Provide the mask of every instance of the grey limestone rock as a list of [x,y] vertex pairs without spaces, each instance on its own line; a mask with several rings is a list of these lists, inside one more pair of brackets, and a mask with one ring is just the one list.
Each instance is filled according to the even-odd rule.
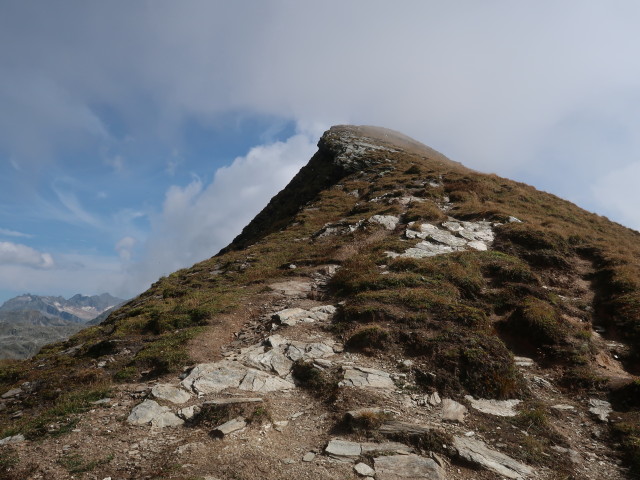
[[603,422],[607,422],[609,414],[612,410],[611,405],[608,401],[596,399],[589,399],[589,412],[595,416],[599,421]]
[[151,392],[154,397],[158,399],[165,400],[175,404],[181,404],[187,402],[192,396],[191,394],[183,389],[167,384],[158,384],[153,387]]
[[190,420],[194,418],[199,412],[201,408],[195,405],[191,405],[193,406],[186,407],[179,410],[178,409],[177,415],[184,420]]
[[375,470],[368,465],[364,463],[359,463],[354,466],[355,471],[358,475],[366,477],[369,476],[374,476],[375,474]]
[[16,434],[18,435],[9,436],[4,438],[0,440],[0,445],[5,445],[12,444],[21,443],[25,441],[25,437],[21,434]]
[[534,473],[533,469],[497,451],[490,449],[481,441],[465,437],[454,437],[454,445],[457,450],[460,457],[466,461],[491,471],[508,478],[518,480],[532,476]]
[[242,381],[238,387],[238,389],[256,392],[270,392],[291,389],[295,387],[294,383],[276,376],[267,374],[267,373],[252,369],[247,369],[246,374]]
[[19,395],[23,393],[23,390],[20,388],[15,388],[9,390],[3,394],[2,394],[1,398],[5,399],[7,398],[11,398]]
[[238,417],[222,424],[215,428],[212,432],[212,436],[216,438],[223,438],[231,433],[245,428],[247,424],[243,417]]
[[476,399],[468,394],[465,399],[469,401],[472,407],[477,410],[484,413],[497,416],[510,417],[515,416],[517,413],[515,409],[516,406],[521,403],[521,400],[516,399],[504,400],[502,401],[498,400]]
[[187,377],[181,382],[182,386],[189,390],[204,394],[217,393],[231,387],[236,388],[238,387],[246,375],[247,368],[235,362],[225,361],[220,362],[196,365]]
[[273,291],[278,292],[286,296],[302,298],[306,298],[311,291],[311,283],[307,281],[299,280],[289,280],[291,281],[279,282],[268,285]]
[[359,443],[338,439],[332,439],[325,449],[325,453],[332,458],[343,461],[353,461],[361,455],[362,449]]
[[353,387],[366,387],[386,389],[392,389],[396,387],[391,377],[387,372],[363,367],[342,366],[344,374],[341,384],[344,386]]
[[369,220],[370,223],[375,223],[383,226],[387,230],[394,230],[399,222],[399,218],[397,216],[387,215],[373,215]]
[[465,414],[467,413],[467,408],[463,405],[451,399],[442,399],[442,420],[445,421],[456,422],[460,423],[464,421]]
[[438,464],[432,459],[413,454],[409,455],[399,455],[383,456],[374,458],[375,478],[378,480],[445,480],[444,473]]
[[128,423],[135,425],[143,425],[151,423],[152,426],[160,428],[182,425],[185,422],[170,411],[169,407],[161,406],[156,402],[152,400],[145,400],[145,401],[133,408],[127,420]]

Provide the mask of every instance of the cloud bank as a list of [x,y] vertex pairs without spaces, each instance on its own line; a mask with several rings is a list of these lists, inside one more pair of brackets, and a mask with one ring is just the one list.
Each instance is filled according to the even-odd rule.
[[[0,8],[0,153],[2,174],[21,175],[36,183],[54,171],[82,171],[90,164],[99,164],[123,178],[140,164],[176,178],[161,205],[131,205],[130,211],[151,212],[149,228],[95,213],[62,183],[54,190],[68,223],[113,232],[111,260],[85,250],[86,271],[104,267],[104,277],[118,282],[129,276],[127,291],[133,293],[158,276],[208,257],[228,242],[312,154],[319,131],[308,126],[342,123],[375,124],[402,131],[468,166],[530,183],[640,230],[640,189],[635,188],[640,154],[640,62],[635,61],[640,40],[640,3],[634,0],[603,2],[587,0],[513,2],[505,0],[442,2],[409,0],[393,4],[380,0],[326,1],[321,3],[253,0],[240,3],[201,0],[138,2],[61,2],[53,9],[40,2],[4,2]],[[231,113],[287,119],[301,131],[279,144],[266,141],[215,174],[214,180],[184,179],[189,124],[212,130]],[[38,248],[25,257],[38,260]],[[13,233],[23,227],[3,224]],[[108,192],[95,192],[108,202]],[[55,269],[62,267],[55,252]]]
[[317,131],[295,134],[285,142],[277,142],[252,148],[246,156],[236,158],[230,166],[221,168],[216,171],[213,181],[207,185],[197,178],[184,187],[174,185],[167,191],[162,211],[152,219],[152,228],[149,238],[143,248],[145,258],[130,265],[129,290],[138,291],[159,277],[212,256],[229,243],[269,201],[276,193],[282,189],[316,151]]
[[0,265],[20,265],[28,267],[46,269],[54,267],[54,261],[51,254],[38,251],[25,245],[8,242],[0,242]]

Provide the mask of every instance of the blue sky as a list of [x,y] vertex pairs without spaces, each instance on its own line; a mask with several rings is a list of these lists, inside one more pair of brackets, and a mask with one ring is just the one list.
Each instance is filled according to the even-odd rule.
[[634,0],[610,2],[580,0],[527,2],[462,0],[458,2],[353,0],[316,2],[279,0],[94,2],[33,0],[28,2],[0,1],[0,301],[25,292],[56,295],[110,293],[128,298],[141,292],[160,276],[209,257],[225,246],[310,157],[323,130],[336,123],[374,124],[402,131],[473,168],[527,182],[633,228],[640,230],[640,61],[638,57],[640,4]]

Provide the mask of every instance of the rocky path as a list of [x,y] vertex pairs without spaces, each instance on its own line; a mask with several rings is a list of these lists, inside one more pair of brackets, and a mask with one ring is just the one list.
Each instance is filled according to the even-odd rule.
[[[392,360],[345,352],[344,346],[331,335],[328,328],[336,309],[335,304],[315,300],[327,280],[338,268],[330,264],[309,275],[270,284],[270,290],[246,308],[247,317],[229,316],[228,331],[215,337],[205,335],[196,341],[200,362],[178,376],[168,376],[150,384],[120,384],[112,397],[99,400],[68,435],[29,443],[18,436],[5,439],[22,459],[35,458],[40,468],[23,478],[82,478],[103,480],[173,478],[188,479],[377,479],[556,479],[548,468],[533,465],[506,452],[510,429],[518,429],[527,437],[529,428],[499,421],[519,415],[526,399],[501,401],[472,398],[442,398],[438,392],[419,393],[412,376],[410,360],[399,358]],[[611,407],[600,397],[568,398],[560,392],[555,371],[543,369],[530,359],[519,357],[515,362],[523,372],[535,400],[554,414],[550,424],[562,442],[536,453],[570,465],[577,478],[617,480],[626,477],[604,441]],[[401,255],[419,258],[466,249],[487,250],[493,240],[492,225],[487,222],[460,222],[451,220],[439,226],[411,225],[404,232],[405,238],[420,241]],[[340,395],[328,402],[326,392],[306,388],[294,372],[297,365],[313,375],[335,379]],[[397,216],[377,216],[368,220],[391,230],[397,227]],[[351,226],[328,226],[320,234],[329,235]]]

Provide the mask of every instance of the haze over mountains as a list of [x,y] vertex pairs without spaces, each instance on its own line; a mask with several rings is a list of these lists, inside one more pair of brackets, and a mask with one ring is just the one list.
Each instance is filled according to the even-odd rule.
[[44,344],[64,339],[91,324],[93,320],[100,321],[103,315],[116,306],[122,304],[124,300],[114,297],[107,293],[91,296],[77,294],[68,299],[61,297],[32,295],[27,293],[8,300],[0,306],[0,358],[25,358],[34,354]]

